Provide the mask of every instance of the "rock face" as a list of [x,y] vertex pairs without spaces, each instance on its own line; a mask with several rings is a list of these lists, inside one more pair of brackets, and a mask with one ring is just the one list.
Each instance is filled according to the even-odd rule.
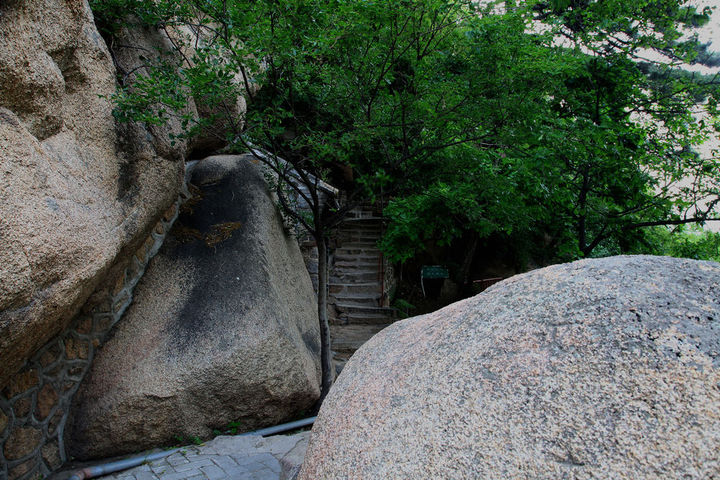
[[326,399],[313,431],[300,479],[355,478],[526,478],[539,479],[578,478],[654,479],[659,478],[717,478],[720,472],[720,263],[641,256],[582,261],[548,268],[513,277],[474,297],[433,313],[394,324],[361,348],[350,361]]
[[315,296],[295,238],[287,236],[259,169],[247,156],[221,156],[201,160],[192,174],[192,184],[199,187],[136,288],[135,301],[106,344],[99,350],[87,379],[75,398],[75,414],[66,439],[71,454],[79,458],[107,456],[170,443],[174,435],[203,437],[237,419],[247,429],[280,422],[311,406],[320,395],[319,334]]
[[141,128],[115,125],[109,96],[115,91],[115,68],[104,42],[96,30],[90,10],[84,0],[40,0],[29,2],[13,0],[0,2],[0,194],[0,318],[0,388],[40,346],[62,331],[114,263],[139,247],[163,212],[175,201],[182,178],[183,147],[157,149],[167,143],[160,131],[154,138]]

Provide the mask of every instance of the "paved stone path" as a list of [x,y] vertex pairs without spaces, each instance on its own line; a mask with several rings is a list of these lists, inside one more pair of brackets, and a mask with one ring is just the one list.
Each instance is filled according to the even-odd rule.
[[278,435],[264,438],[256,435],[244,436],[219,436],[203,445],[183,447],[177,452],[165,458],[147,463],[137,467],[100,478],[107,480],[205,480],[235,479],[240,480],[288,480],[293,479],[303,460],[310,432],[306,431],[292,435]]

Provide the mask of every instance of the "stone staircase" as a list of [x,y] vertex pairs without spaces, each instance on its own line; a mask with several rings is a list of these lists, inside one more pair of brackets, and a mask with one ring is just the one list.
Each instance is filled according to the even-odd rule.
[[340,228],[337,237],[337,245],[330,266],[328,303],[330,304],[331,333],[336,363],[342,364],[367,340],[396,319],[395,310],[388,307],[387,267],[377,244],[382,234],[383,220],[370,206],[363,206],[353,211]]

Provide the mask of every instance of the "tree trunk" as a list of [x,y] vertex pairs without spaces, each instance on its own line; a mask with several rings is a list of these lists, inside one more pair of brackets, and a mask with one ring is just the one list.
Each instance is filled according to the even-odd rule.
[[327,256],[327,240],[322,236],[317,236],[316,241],[318,252],[318,314],[320,330],[321,344],[321,357],[322,379],[321,394],[317,404],[319,408],[330,389],[334,379],[334,372],[332,366],[332,361],[330,331],[327,310],[328,275]]
[[579,193],[578,206],[579,216],[577,226],[578,246],[580,252],[584,253],[586,249],[587,237],[586,223],[587,219],[587,196],[590,188],[589,181],[589,168],[586,164],[582,169],[582,185]]
[[472,234],[473,236],[469,247],[464,257],[460,270],[460,277],[459,279],[463,288],[467,288],[469,281],[469,275],[475,255],[479,241],[479,236],[473,232]]

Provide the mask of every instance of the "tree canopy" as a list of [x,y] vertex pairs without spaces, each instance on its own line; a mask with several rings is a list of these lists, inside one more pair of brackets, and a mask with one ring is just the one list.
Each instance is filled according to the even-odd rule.
[[717,134],[719,77],[690,73],[682,67],[702,61],[712,64],[714,58],[695,37],[683,35],[682,27],[704,25],[710,14],[678,0],[611,1],[569,0],[473,3],[459,0],[385,1],[317,0],[248,1],[192,0],[181,1],[96,0],[93,5],[107,31],[128,19],[126,14],[165,30],[188,25],[203,39],[185,65],[156,64],[147,75],[140,75],[118,95],[121,115],[148,121],[157,120],[191,95],[215,106],[244,94],[249,109],[244,122],[230,122],[227,139],[242,149],[248,141],[279,154],[322,179],[353,171],[349,198],[385,197],[391,224],[383,246],[395,260],[407,259],[432,242],[448,244],[468,231],[481,236],[498,233],[514,238],[543,236],[548,258],[564,259],[633,249],[641,227],[708,221],[719,194],[716,157],[700,157],[692,147]]

